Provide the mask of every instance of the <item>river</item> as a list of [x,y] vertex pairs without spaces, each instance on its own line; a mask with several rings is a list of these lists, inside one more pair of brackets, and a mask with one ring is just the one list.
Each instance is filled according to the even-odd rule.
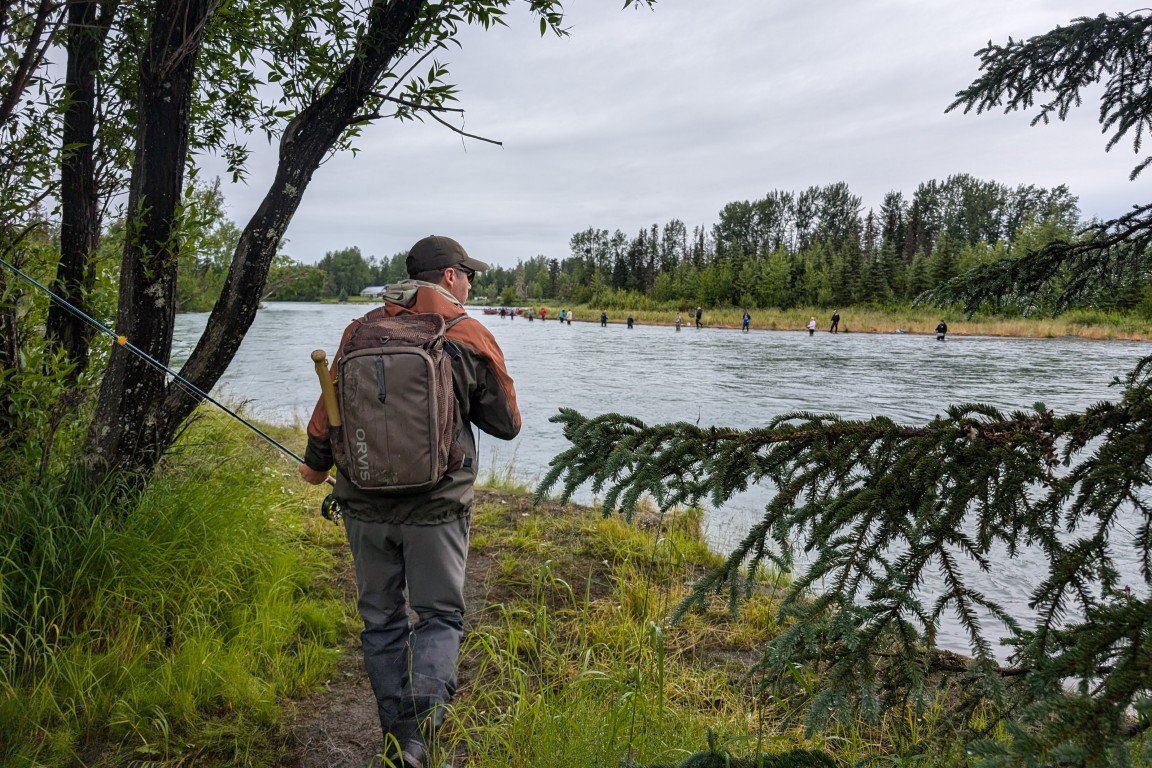
[[[761,425],[779,414],[794,411],[833,412],[850,419],[884,415],[902,423],[921,423],[953,403],[981,401],[1006,409],[1028,408],[1039,401],[1061,414],[1116,396],[1111,381],[1127,373],[1141,356],[1152,353],[1152,346],[1144,342],[950,336],[943,343],[924,335],[770,331],[657,327],[610,323],[507,320],[472,309],[472,314],[491,329],[505,353],[523,416],[522,434],[509,443],[480,434],[481,476],[513,469],[517,478],[531,485],[544,475],[550,459],[569,445],[550,418],[562,406],[590,415],[619,411],[651,423],[677,421],[742,428]],[[368,309],[363,305],[269,303],[257,316],[236,357],[213,394],[245,404],[246,414],[275,423],[305,423],[319,393],[309,354],[318,347],[332,353],[347,322]],[[1040,564],[1026,552],[1013,560],[1003,556],[981,587],[1018,616],[1028,615],[1026,600]],[[739,540],[764,508],[768,491],[754,487],[722,509],[708,511],[707,534],[712,545],[722,552]],[[189,354],[207,320],[207,314],[191,313],[177,316],[173,364],[178,367]],[[965,652],[967,644],[955,628],[944,627],[940,643]]]

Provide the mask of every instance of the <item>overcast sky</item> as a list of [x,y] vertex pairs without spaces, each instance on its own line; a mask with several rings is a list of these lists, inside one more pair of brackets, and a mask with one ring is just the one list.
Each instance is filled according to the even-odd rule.
[[[569,38],[541,37],[523,2],[513,4],[506,29],[467,31],[462,49],[442,53],[461,91],[465,130],[503,142],[503,147],[465,139],[437,124],[385,121],[365,129],[357,155],[336,156],[317,171],[287,234],[287,254],[312,264],[329,251],[357,245],[365,256],[390,257],[428,233],[455,236],[474,257],[507,267],[538,255],[567,258],[570,235],[589,227],[635,233],[673,219],[710,228],[727,202],[760,199],[772,190],[794,191],[844,180],[867,207],[878,208],[886,191],[912,192],[922,182],[962,172],[1008,184],[1069,185],[1085,216],[1109,217],[1148,199],[1146,178],[1130,183],[1126,176],[1138,160],[1128,141],[1106,154],[1093,100],[1064,122],[1030,127],[1028,115],[943,113],[955,94],[979,75],[975,52],[986,44],[1043,33],[1078,16],[1134,10],[1087,0],[963,0],[862,0],[835,3],[804,0],[659,0],[654,10],[621,10],[622,0],[568,0]],[[275,152],[258,149],[247,186],[226,186],[230,217],[242,226],[252,214],[271,177]]]

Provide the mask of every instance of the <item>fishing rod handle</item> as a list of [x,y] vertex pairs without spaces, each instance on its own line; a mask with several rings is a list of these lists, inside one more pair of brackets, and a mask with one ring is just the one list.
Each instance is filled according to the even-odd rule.
[[334,388],[330,374],[325,351],[321,349],[313,350],[311,355],[320,384],[325,410],[327,414],[329,425],[333,427],[341,426],[342,422]]

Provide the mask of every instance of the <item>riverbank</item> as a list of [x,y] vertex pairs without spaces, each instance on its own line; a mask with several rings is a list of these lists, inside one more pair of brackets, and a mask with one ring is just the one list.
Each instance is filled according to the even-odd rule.
[[[968,320],[962,313],[915,309],[886,311],[863,308],[840,309],[839,332],[881,334],[900,333],[934,335],[937,324],[943,320],[948,324],[948,336],[976,335],[1033,338],[1070,337],[1103,340],[1152,340],[1152,321],[1135,315],[1083,310],[1069,312],[1056,318],[1009,318],[976,316]],[[796,310],[750,309],[751,330],[805,331],[810,319],[815,317],[817,332],[829,333],[831,310],[806,308]],[[637,324],[674,327],[676,313],[665,310],[604,309],[610,325],[624,325],[630,313]],[[704,309],[702,319],[704,327],[741,330],[743,309]],[[602,310],[598,307],[575,306],[575,322],[599,323]],[[682,327],[688,330],[694,326],[694,309],[681,311]],[[570,310],[567,306],[544,304],[549,318],[558,318],[561,309]]]
[[[946,321],[949,335],[974,335],[1029,338],[1053,338],[1068,337],[1101,340],[1120,340],[1143,341],[1152,340],[1152,320],[1135,314],[1092,310],[1073,310],[1056,317],[1002,317],[977,314],[969,320],[960,311],[931,308],[915,308],[883,310],[866,307],[840,309],[839,332],[881,334],[899,333],[933,335],[939,322]],[[603,308],[587,305],[569,305],[525,302],[517,306],[534,307],[538,319],[540,308],[546,309],[548,322],[558,319],[561,309],[575,312],[575,322],[599,323],[602,310],[607,313],[609,325],[625,324],[630,313],[636,324],[675,327],[676,310],[656,309]],[[772,308],[751,308],[751,330],[805,331],[811,318],[815,318],[818,332],[829,332],[832,309],[807,307],[787,310]],[[703,327],[741,330],[744,310],[739,308],[709,308],[703,310]],[[694,306],[680,311],[683,328],[694,328]],[[353,296],[347,303],[380,304],[375,300]],[[477,309],[488,304],[473,304],[472,308]]]
[[[440,756],[459,768],[557,768],[561,766],[620,764],[669,768],[708,748],[710,732],[716,740],[718,765],[807,767],[856,764],[865,759],[897,760],[928,751],[929,742],[909,732],[907,713],[893,713],[877,728],[858,723],[806,739],[801,724],[788,719],[790,704],[764,697],[749,674],[764,642],[777,631],[776,577],[764,574],[736,618],[723,595],[674,625],[667,618],[693,581],[720,560],[705,544],[698,510],[660,517],[650,510],[631,524],[588,507],[547,501],[535,507],[527,490],[489,477],[476,494],[466,588],[466,636],[462,649],[460,686],[439,739]],[[292,751],[285,768],[360,768],[371,761],[378,727],[371,689],[361,668],[357,636],[347,635],[343,660],[324,690],[292,705]],[[953,766],[962,746],[941,749],[936,743],[934,755],[919,754],[918,765]],[[350,602],[355,596],[351,561],[342,555],[336,571]]]
[[[0,648],[0,764],[15,766],[193,765],[359,768],[368,764],[379,745],[375,706],[360,664],[351,564],[341,528],[319,517],[323,490],[301,484],[294,463],[221,414],[206,408],[188,429],[141,501],[126,507],[63,494],[50,483],[4,485],[0,541],[13,545],[0,554],[5,601],[0,606],[5,642]],[[440,741],[458,768],[554,768],[630,761],[633,766],[671,766],[708,746],[710,732],[719,751],[741,759],[800,750],[827,751],[844,765],[869,757],[904,757],[928,751],[930,744],[908,728],[908,712],[892,712],[879,727],[850,723],[811,740],[788,718],[790,703],[764,697],[748,674],[764,641],[777,630],[776,577],[761,573],[752,598],[734,619],[723,597],[673,625],[666,620],[693,581],[718,561],[701,532],[701,514],[693,509],[661,518],[649,511],[632,524],[587,507],[549,502],[534,507],[526,489],[489,476],[474,506],[461,684]],[[304,442],[299,429],[269,426],[267,431],[290,446]],[[934,745],[927,766],[949,765],[954,751]]]

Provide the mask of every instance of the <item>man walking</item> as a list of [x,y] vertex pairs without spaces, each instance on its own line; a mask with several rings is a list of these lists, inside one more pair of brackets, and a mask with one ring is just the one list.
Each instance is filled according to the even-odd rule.
[[[374,691],[384,738],[384,756],[395,764],[411,768],[425,768],[437,728],[456,689],[458,655],[463,630],[464,582],[477,456],[473,425],[496,437],[511,440],[522,426],[513,383],[506,369],[503,353],[490,332],[463,309],[475,273],[488,265],[469,257],[460,244],[448,237],[432,236],[417,241],[405,259],[409,279],[390,286],[384,297],[386,314],[437,313],[449,321],[463,317],[445,332],[452,357],[455,410],[454,439],[464,453],[461,466],[450,470],[430,491],[408,495],[387,495],[357,488],[340,472],[333,494],[340,505],[356,571],[359,610],[364,626],[361,636],[364,664]],[[308,423],[308,445],[299,475],[311,484],[325,483],[334,460],[328,436],[328,416],[321,400]],[[355,323],[345,330],[341,348],[350,335]],[[418,616],[415,624],[410,623],[409,608]]]

